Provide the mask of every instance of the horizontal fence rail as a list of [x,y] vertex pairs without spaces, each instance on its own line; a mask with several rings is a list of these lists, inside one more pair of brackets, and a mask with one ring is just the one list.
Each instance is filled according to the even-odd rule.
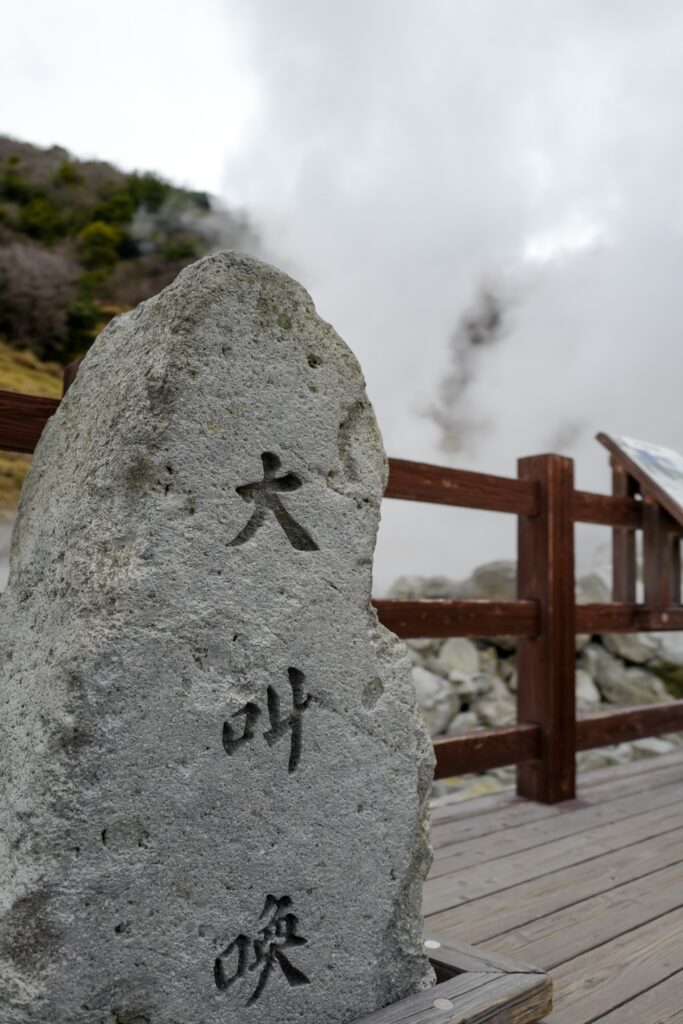
[[539,608],[535,601],[421,600],[375,600],[374,604],[381,622],[401,638],[474,637],[497,636],[537,636],[539,628]]
[[[623,709],[574,720],[574,635],[683,630],[683,609],[681,605],[679,544],[683,531],[675,520],[652,502],[618,466],[614,466],[612,496],[573,489],[572,461],[553,454],[521,460],[516,479],[391,458],[386,497],[514,514],[519,521],[518,570],[520,599],[501,601],[477,600],[374,600],[380,622],[402,638],[485,637],[515,637],[518,643],[518,724],[435,738],[436,779],[511,765],[518,766],[518,789],[522,795],[552,803],[574,795],[574,752],[683,729],[683,700]],[[573,527],[578,522],[612,527],[614,559],[614,602],[601,604],[574,604]],[[0,391],[0,449],[31,454],[47,421],[59,406],[59,400]],[[635,601],[635,533],[640,529],[644,536],[646,594],[642,605]],[[65,392],[78,374],[77,362],[65,370]]]
[[33,452],[49,417],[55,412],[60,400],[19,394],[2,390],[0,394],[0,449],[4,450],[27,453]]
[[534,484],[527,481],[453,469],[392,458],[389,462],[390,472],[385,496],[391,498],[427,502],[532,516],[538,512],[538,489]]

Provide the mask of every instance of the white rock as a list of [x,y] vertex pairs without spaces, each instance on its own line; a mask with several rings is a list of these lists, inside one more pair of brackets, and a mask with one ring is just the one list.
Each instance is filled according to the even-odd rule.
[[469,703],[476,699],[481,693],[478,683],[475,681],[476,677],[468,676],[462,673],[453,672],[449,674],[448,682],[453,691],[457,694],[462,703]]
[[607,603],[611,601],[611,583],[605,578],[605,574],[597,571],[582,576],[576,580],[575,588],[576,602],[580,604],[591,603]]
[[499,660],[497,650],[492,646],[488,646],[479,648],[479,670],[484,673],[493,676],[502,675],[499,670]]
[[668,695],[665,686],[657,676],[641,668],[625,666],[621,660],[615,657],[599,644],[592,643],[582,653],[578,665],[587,671],[594,680],[604,699],[610,703],[621,705],[652,703],[668,699]]
[[516,702],[511,696],[505,684],[498,677],[487,677],[488,687],[486,696],[478,701],[475,707],[476,712],[482,724],[489,726],[498,726],[512,724],[516,718]]
[[668,694],[663,683],[656,675],[639,668],[633,667],[622,669],[621,673],[615,676],[611,672],[598,677],[597,683],[604,699],[613,704],[622,705],[636,705],[661,702],[668,699]]
[[605,648],[621,659],[636,664],[645,664],[656,658],[660,648],[658,635],[651,633],[636,633],[634,634],[605,634],[601,638]]
[[445,732],[449,723],[458,712],[461,704],[458,694],[448,681],[424,668],[417,665],[412,671],[416,692],[417,702],[430,735],[434,736]]
[[575,673],[575,691],[577,703],[579,706],[600,704],[601,699],[601,695],[591,676],[584,670],[578,668]]
[[477,568],[468,580],[462,583],[463,597],[474,599],[501,600],[512,600],[516,597],[517,589],[517,569],[516,562],[508,560],[499,560],[488,563]]
[[476,646],[471,640],[461,637],[447,639],[443,645],[438,655],[434,660],[433,665],[436,670],[447,676],[453,672],[469,675],[473,675],[479,671],[479,652]]
[[677,749],[675,744],[659,737],[647,737],[632,742],[634,753],[637,758],[646,757],[659,756],[673,752]]
[[479,720],[475,712],[471,711],[461,712],[454,717],[449,724],[447,730],[447,734],[454,734],[466,732],[472,732],[480,726]]

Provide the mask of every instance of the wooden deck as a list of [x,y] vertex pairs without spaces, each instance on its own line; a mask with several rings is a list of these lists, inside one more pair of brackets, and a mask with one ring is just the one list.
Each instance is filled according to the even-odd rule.
[[555,1008],[543,1021],[560,1024],[683,1024],[683,753],[605,769],[582,778],[577,799],[552,806],[530,802],[508,794],[442,804],[433,809],[434,864],[425,888],[426,934],[445,943],[470,943],[489,954],[531,964],[551,973]]

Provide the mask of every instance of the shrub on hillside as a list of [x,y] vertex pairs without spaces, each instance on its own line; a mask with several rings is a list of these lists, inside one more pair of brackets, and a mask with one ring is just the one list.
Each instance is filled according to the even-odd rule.
[[108,269],[114,266],[119,256],[119,249],[122,239],[122,233],[118,228],[99,219],[89,224],[80,231],[77,238],[79,256],[84,266],[90,269]]

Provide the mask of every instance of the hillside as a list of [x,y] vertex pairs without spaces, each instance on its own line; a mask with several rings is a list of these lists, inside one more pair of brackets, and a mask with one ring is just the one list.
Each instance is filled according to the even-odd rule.
[[[62,367],[56,362],[43,362],[31,351],[11,348],[7,343],[0,341],[0,387],[4,389],[49,397],[60,397],[62,392]],[[30,463],[30,455],[0,451],[0,523],[16,507],[23,479]],[[0,549],[2,545],[0,537]]]
[[[58,146],[46,150],[0,135],[0,388],[58,398],[62,390],[62,367],[85,351],[110,318],[165,288],[185,265],[215,248],[236,248],[258,254],[258,239],[244,213],[223,209],[211,195],[179,188],[149,172],[124,173],[108,163],[78,160]],[[14,510],[30,457],[0,451],[0,519]]]
[[12,348],[27,349],[41,358],[65,364],[84,351],[113,314],[131,308],[169,284],[183,267],[205,253],[221,248],[237,248],[257,254],[258,240],[244,213],[224,209],[208,194],[179,188],[151,173],[124,173],[108,163],[77,160],[61,147],[42,149],[0,135],[0,338]]

